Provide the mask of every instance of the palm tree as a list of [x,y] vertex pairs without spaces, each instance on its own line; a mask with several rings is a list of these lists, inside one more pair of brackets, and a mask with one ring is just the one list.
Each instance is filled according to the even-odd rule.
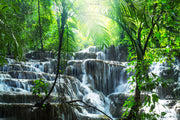
[[[158,31],[162,21],[167,21],[162,18],[167,15],[168,15],[168,11],[172,11],[173,9],[172,5],[173,7],[178,6],[178,4],[176,0],[177,5],[173,4],[172,3],[171,10],[167,7],[173,2],[169,1],[163,1],[163,0],[158,2],[155,0],[151,1],[143,0],[134,0],[136,1],[128,0],[111,0],[111,2],[108,2],[109,8],[108,12],[104,13],[104,15],[108,17],[117,22],[118,25],[125,31],[131,42],[133,48],[135,52],[136,58],[135,72],[134,81],[136,87],[135,88],[135,94],[133,102],[133,104],[131,104],[131,109],[127,117],[128,120],[131,119],[140,119],[138,115],[139,115],[139,110],[142,105],[140,99],[141,95],[141,91],[144,89],[142,84],[145,82],[145,83],[149,81],[148,70],[148,66],[150,65],[145,57],[148,51],[147,50],[148,44],[152,41],[155,36],[156,35],[154,31]],[[149,90],[149,88],[145,88],[145,90]],[[156,85],[153,84],[154,89]],[[152,96],[157,98],[156,94],[155,96]]]

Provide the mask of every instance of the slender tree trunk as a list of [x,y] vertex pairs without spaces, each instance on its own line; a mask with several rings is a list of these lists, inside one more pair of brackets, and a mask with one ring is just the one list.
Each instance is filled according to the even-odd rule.
[[35,105],[41,107],[42,107],[42,106],[44,103],[48,98],[52,92],[56,84],[57,80],[58,77],[60,72],[59,71],[60,65],[61,51],[62,43],[63,39],[64,29],[66,23],[67,17],[67,13],[65,9],[65,1],[63,0],[62,3],[63,11],[61,15],[61,28],[60,25],[60,17],[57,12],[57,22],[58,28],[59,42],[58,57],[57,70],[55,80],[52,87],[51,88],[49,92],[46,96],[41,102],[42,103]]
[[129,119],[127,120],[136,120],[138,118],[138,114],[140,105],[140,93],[139,86],[137,80],[136,81],[136,86],[135,91],[134,104],[131,109],[129,114],[127,118]]
[[68,53],[69,49],[68,51],[69,45],[68,41],[69,43],[68,39],[69,39],[68,29],[68,25],[67,27],[67,45],[66,58],[66,66],[64,67],[67,67],[67,61],[69,58]]
[[39,24],[39,28],[40,36],[41,48],[42,52],[43,51],[43,47],[42,36],[42,29],[41,22],[40,9],[40,0],[38,0],[38,10]]
[[135,89],[134,104],[131,109],[128,118],[127,116],[128,120],[137,120],[141,119],[139,117],[139,109],[141,105],[140,96],[141,90],[140,92],[139,86],[140,82],[142,79],[142,74],[140,74],[144,72],[141,70],[143,70],[141,66],[142,66],[143,62],[143,60],[137,60],[136,70],[135,77],[136,88]]

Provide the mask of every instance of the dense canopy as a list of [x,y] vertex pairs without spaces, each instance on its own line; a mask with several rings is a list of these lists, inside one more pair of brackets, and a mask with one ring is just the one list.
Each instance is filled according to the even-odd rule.
[[[139,109],[142,105],[140,103],[140,95],[142,91],[152,91],[159,81],[156,75],[153,75],[153,78],[150,78],[147,73],[148,67],[152,62],[160,60],[161,58],[165,58],[169,63],[173,62],[175,56],[179,56],[180,52],[180,7],[179,0],[103,0],[0,0],[0,64],[5,64],[5,56],[10,56],[23,61],[24,53],[31,51],[52,51],[58,54],[58,59],[68,57],[68,52],[69,54],[93,45],[97,46],[102,49],[111,45],[118,46],[123,46],[129,48],[129,60],[134,61],[132,65],[135,65],[135,74],[133,79],[131,82],[135,83],[135,89],[134,87],[135,96],[133,99],[134,104],[130,104],[128,107],[132,109],[127,113],[128,109],[125,113],[125,116],[129,119],[134,118],[138,113]],[[155,104],[157,95],[152,96],[153,104]],[[59,69],[57,69],[57,76],[59,72]],[[146,102],[150,102],[148,98]],[[156,79],[155,81],[151,80]]]

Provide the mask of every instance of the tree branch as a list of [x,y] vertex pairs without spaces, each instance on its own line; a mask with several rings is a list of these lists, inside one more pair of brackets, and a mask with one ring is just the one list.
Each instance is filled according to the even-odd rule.
[[149,33],[144,46],[143,54],[144,56],[147,46],[147,45],[152,34],[153,33],[154,27],[159,20],[161,16],[164,11],[162,9],[161,12],[158,16],[155,22],[154,21],[154,17],[153,15],[152,22],[152,26]]
[[141,32],[143,28],[141,27],[142,23],[141,23],[139,28],[138,31],[138,39],[137,37],[139,47],[140,47],[141,52],[142,51],[142,47],[141,43],[140,39],[141,41]]
[[104,112],[103,111],[99,109],[94,106],[90,105],[86,103],[82,100],[73,100],[71,101],[67,101],[66,103],[70,104],[76,102],[80,102],[87,106],[88,107],[92,108],[102,113],[106,116],[111,120],[114,120]]
[[134,39],[130,33],[130,31],[120,22],[116,20],[115,20],[123,29],[124,30],[125,30],[128,35],[129,36],[132,43],[135,48],[136,44],[136,43]]

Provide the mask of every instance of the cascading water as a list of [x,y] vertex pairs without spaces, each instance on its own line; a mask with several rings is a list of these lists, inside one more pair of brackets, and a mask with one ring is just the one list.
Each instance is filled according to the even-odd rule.
[[[77,63],[81,65],[81,70],[76,68],[73,68],[73,72],[67,75],[72,75],[77,77],[83,81],[84,85],[88,85],[88,84],[97,90],[102,92],[110,98],[111,99],[105,99],[110,103],[109,110],[113,117],[120,117],[121,113],[118,113],[118,110],[123,108],[122,107],[123,104],[119,104],[121,101],[122,103],[131,95],[127,95],[130,89],[127,80],[130,76],[130,74],[128,74],[126,70],[129,66],[128,66],[126,61],[122,60],[121,60],[122,56],[118,56],[117,48],[112,47],[109,52],[106,48],[103,53],[102,51],[98,51],[97,48],[91,47],[83,51],[81,51],[81,55],[82,53],[87,54],[93,54],[90,52],[95,52],[97,56],[96,59],[90,59],[82,60],[82,58],[84,58],[79,56],[74,58],[81,58],[81,61],[76,62],[71,60],[70,65],[78,67]],[[156,113],[167,112],[167,115],[163,118],[159,118],[164,120],[171,119],[177,120],[178,119],[177,115],[175,111],[175,104],[169,108],[167,106],[167,102],[173,100],[165,100],[161,99],[160,101],[159,99],[159,104],[157,104],[155,109]],[[167,74],[166,71],[169,67],[164,63],[163,63],[157,62],[159,63],[153,63],[153,64],[150,69],[150,73],[152,72],[157,75],[164,77],[163,75]],[[172,69],[174,69],[174,73],[172,70],[172,76],[175,72],[178,76],[179,74],[179,64],[174,64]],[[111,59],[115,60],[115,57],[118,61],[125,61],[123,62],[119,62],[111,61]],[[112,57],[111,52],[113,51],[114,57]],[[178,78],[173,78],[179,80],[179,76]],[[94,97],[98,99],[95,94]],[[124,99],[120,98],[122,97],[126,98]],[[121,106],[121,107],[118,107],[118,105]],[[160,91],[164,91],[164,88],[163,90]],[[176,103],[178,104],[177,100]],[[116,52],[114,52],[115,49]],[[166,96],[165,93],[164,96]],[[162,108],[160,109],[157,108]]]
[[[130,76],[126,69],[129,67],[126,60],[127,58],[127,51],[122,47],[115,47],[113,46],[108,49],[104,49],[104,51],[102,51],[97,48],[93,46],[82,51],[75,53],[72,60],[69,60],[66,69],[65,75],[61,75],[55,88],[54,92],[60,91],[58,85],[61,85],[65,94],[66,98],[69,100],[81,99],[85,102],[91,105],[96,107],[104,112],[108,115],[112,117],[117,118],[121,116],[124,110],[122,110],[124,101],[130,96],[129,91],[130,89],[127,80]],[[32,90],[31,89],[33,85],[33,81],[40,78],[44,79],[52,85],[55,76],[56,60],[50,59],[46,59],[51,61],[40,62],[38,58],[35,57],[39,55],[36,53],[29,53],[25,56],[29,58],[29,60],[25,62],[17,62],[12,59],[7,59],[8,64],[0,67],[0,92],[3,92],[2,97],[6,92],[10,92],[16,96],[21,96],[25,94],[30,97],[31,101],[35,99],[30,96]],[[164,111],[168,113],[162,120],[169,120],[167,119],[178,120],[178,115],[174,110],[178,111],[180,108],[174,108],[179,105],[179,104],[176,100],[173,105],[169,106],[172,108],[164,107],[162,109],[162,105],[167,105],[167,100],[165,100],[160,100],[160,105],[156,108],[161,108],[160,112]],[[101,113],[89,108],[83,108],[80,110],[72,109],[82,117],[77,118],[80,119],[85,120],[84,116],[88,116],[87,120],[91,118],[97,119]],[[161,76],[167,72],[167,67],[163,64],[158,63],[154,63],[150,69],[154,73]],[[173,68],[178,77],[177,83],[180,83],[179,65],[179,61],[177,61]],[[72,118],[68,115],[62,114],[64,120],[72,120]],[[6,100],[0,99],[0,102],[7,102]],[[27,98],[22,101],[27,103]],[[44,56],[54,56],[49,54]],[[169,100],[170,102],[168,105],[174,102]],[[156,109],[156,113],[160,110]],[[20,98],[17,99],[21,102]],[[0,118],[2,117],[0,113]]]
[[126,69],[123,69],[120,74],[121,78],[120,76],[120,80],[118,84],[118,85],[115,90],[116,93],[122,93],[129,92],[130,88],[129,89],[129,84],[125,81],[123,80],[127,80],[128,75],[125,79],[125,74],[126,76],[125,72],[126,74]]
[[155,112],[159,114],[162,112],[163,112],[167,113],[165,117],[161,119],[166,120],[178,120],[180,119],[179,114],[179,107],[176,106],[179,106],[180,93],[179,91],[180,89],[179,89],[180,69],[180,64],[177,62],[180,60],[176,59],[175,62],[170,65],[166,62],[160,63],[162,62],[153,63],[153,64],[150,69],[150,74],[151,72],[163,78],[162,80],[166,80],[171,79],[173,80],[173,84],[172,85],[165,87],[167,88],[162,88],[161,86],[156,90],[158,94],[161,99],[159,100],[159,104],[156,105]]
[[[86,92],[86,94],[83,98],[83,100],[92,105],[95,106],[109,115],[113,117],[111,114],[110,109],[110,100],[106,95],[110,94],[114,92],[127,92],[128,88],[127,79],[129,75],[126,71],[127,62],[124,62],[112,61],[110,55],[112,54],[108,50],[104,50],[104,52],[100,51],[95,47],[90,47],[86,49],[75,54],[75,60],[71,60],[68,62],[68,66],[66,69],[66,74],[68,75],[75,76],[80,79],[81,82],[82,80],[83,92]],[[113,58],[118,58],[121,56],[116,56],[117,54]],[[86,55],[85,59],[83,59],[83,55]],[[96,55],[96,58],[93,58],[94,55]],[[89,55],[89,59],[88,60],[87,55]],[[89,115],[91,114],[87,113],[85,113]],[[122,83],[124,84],[122,86],[121,82]],[[91,112],[93,111],[88,111]]]

